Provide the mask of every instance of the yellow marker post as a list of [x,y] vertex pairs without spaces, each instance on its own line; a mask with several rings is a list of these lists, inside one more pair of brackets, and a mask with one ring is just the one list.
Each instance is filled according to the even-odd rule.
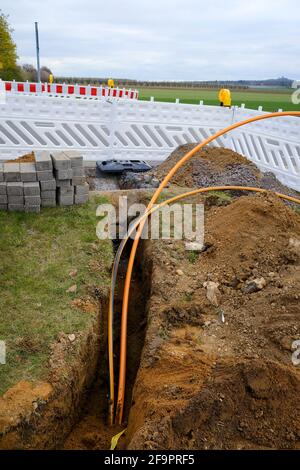
[[49,83],[52,84],[54,80],[54,77],[52,73],[49,75]]
[[231,91],[228,89],[220,89],[218,97],[220,102],[220,106],[230,107],[232,103],[231,95]]

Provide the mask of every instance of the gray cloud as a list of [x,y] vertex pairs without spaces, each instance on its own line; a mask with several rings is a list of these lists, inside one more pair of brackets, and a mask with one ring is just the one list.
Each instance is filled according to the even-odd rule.
[[42,2],[34,0],[2,0],[1,9],[9,15],[21,62],[35,63],[34,20],[39,21],[41,62],[51,67],[55,75],[100,76],[130,77],[140,79],[187,80],[265,78],[285,75],[299,79],[299,59],[300,55],[299,34],[300,6],[298,0],[252,0],[248,3],[243,0],[210,0],[154,0],[150,1],[134,0],[108,2],[91,0],[85,3],[77,0]]

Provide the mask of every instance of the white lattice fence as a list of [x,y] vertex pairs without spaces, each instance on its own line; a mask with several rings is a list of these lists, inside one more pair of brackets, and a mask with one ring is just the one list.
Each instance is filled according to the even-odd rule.
[[[240,108],[230,109],[213,106],[122,100],[117,101],[93,100],[40,96],[6,95],[6,103],[0,105],[0,158],[12,158],[35,149],[47,148],[51,150],[68,149],[79,149],[87,159],[128,158],[140,158],[148,160],[162,160],[179,145],[192,142],[198,142],[230,124],[263,112]],[[236,150],[255,162],[263,170],[273,171],[281,181],[296,189],[300,189],[300,118],[275,118],[270,120],[260,121],[246,126],[218,139],[215,145],[222,146]]]

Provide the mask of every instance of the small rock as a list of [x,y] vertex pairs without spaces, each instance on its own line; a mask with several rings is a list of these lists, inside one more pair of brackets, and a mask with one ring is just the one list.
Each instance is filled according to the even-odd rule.
[[75,269],[71,271],[70,270],[69,275],[71,277],[76,277],[78,273],[78,271],[79,270]]
[[281,338],[280,343],[281,347],[287,351],[291,351],[292,347],[292,343],[293,343],[292,339],[288,336],[285,336]]
[[221,294],[218,288],[220,284],[212,281],[208,281],[203,284],[203,285],[207,290],[207,298],[215,307],[219,306]]
[[294,250],[299,252],[300,250],[300,240],[294,238],[290,238],[289,241],[289,247],[294,249]]
[[69,333],[68,338],[70,342],[74,342],[76,338],[75,334],[70,334]]
[[267,285],[266,281],[262,276],[261,278],[255,279],[251,281],[247,281],[246,284],[242,290],[244,294],[249,294],[257,292],[261,290]]
[[225,316],[223,310],[220,310],[219,315],[220,322],[225,323]]
[[160,184],[159,180],[157,178],[153,178],[152,181],[152,187],[154,188],[158,188]]
[[66,292],[69,293],[76,293],[77,291],[77,285],[75,284],[76,285],[72,285],[69,289],[68,288]]
[[176,272],[177,275],[182,276],[184,274],[182,270],[181,269],[177,269]]

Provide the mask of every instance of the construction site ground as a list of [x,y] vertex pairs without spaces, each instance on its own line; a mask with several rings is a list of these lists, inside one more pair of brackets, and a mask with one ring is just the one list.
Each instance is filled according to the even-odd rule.
[[[185,240],[143,240],[140,244],[131,293],[129,314],[128,351],[128,370],[124,425],[109,427],[107,419],[107,310],[109,273],[111,259],[107,253],[105,265],[101,262],[103,255],[93,247],[95,240],[86,238],[88,258],[68,266],[66,278],[74,270],[88,265],[94,279],[79,283],[81,295],[73,294],[77,315],[92,315],[93,321],[81,323],[54,332],[49,349],[43,350],[42,375],[25,373],[22,361],[18,363],[19,374],[6,387],[0,400],[0,448],[109,449],[112,436],[127,428],[117,444],[120,449],[300,449],[300,367],[292,359],[294,342],[300,340],[300,215],[296,206],[279,200],[271,191],[262,195],[226,191],[190,198],[188,202],[203,202],[205,210],[205,231],[204,248],[200,251],[186,251]],[[226,150],[213,149],[196,157],[187,169],[179,172],[160,200],[194,187],[216,184],[240,184],[257,185],[251,178],[272,182],[272,189],[298,196],[296,192],[286,189],[273,177],[264,175],[243,157]],[[118,370],[118,350],[123,282],[129,249],[122,261],[116,304],[115,327],[115,363]],[[105,192],[105,199],[116,204],[120,194],[128,194],[130,202],[148,202],[153,189]],[[186,149],[180,149],[152,172],[159,180]],[[18,343],[22,350],[30,344],[30,357],[34,363],[33,338],[35,321],[30,317],[26,339]],[[31,286],[27,286],[17,298],[18,305],[25,303]],[[47,267],[50,260],[36,250],[34,254]],[[2,316],[13,307],[13,296],[2,311]],[[216,175],[229,174],[231,179],[221,183]],[[17,227],[10,224],[10,236],[17,237]],[[64,285],[64,294],[73,282]],[[45,314],[49,307],[42,302]],[[52,242],[56,238],[57,234],[52,232]],[[19,237],[20,247],[25,242]],[[0,248],[6,248],[3,239]]]

